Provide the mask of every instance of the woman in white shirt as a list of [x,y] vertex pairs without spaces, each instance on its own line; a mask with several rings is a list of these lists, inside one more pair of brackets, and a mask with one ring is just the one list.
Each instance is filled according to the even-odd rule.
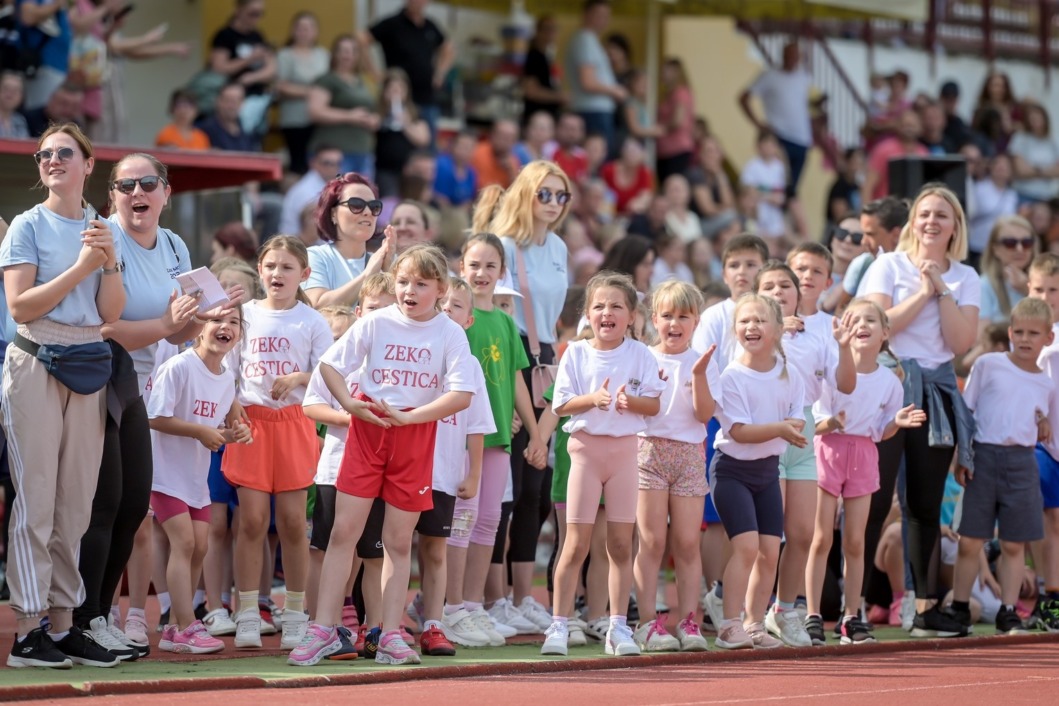
[[1008,146],[1008,153],[1012,156],[1015,176],[1014,187],[1022,200],[1046,201],[1059,195],[1059,149],[1050,133],[1050,122],[1048,114],[1044,107],[1035,103],[1024,103],[1026,131],[1015,132]]
[[965,634],[965,629],[941,605],[928,606],[933,587],[927,583],[931,556],[938,537],[943,490],[956,446],[962,466],[973,466],[967,451],[973,435],[973,423],[956,386],[953,358],[967,352],[976,341],[981,288],[976,271],[960,263],[967,255],[967,233],[964,214],[956,195],[942,186],[927,186],[917,196],[895,252],[880,255],[867,274],[866,296],[884,309],[891,323],[891,346],[904,367],[906,400],[927,411],[928,424],[918,429],[900,430],[892,439],[879,445],[881,488],[873,497],[869,520],[870,544],[866,536],[866,551],[874,553],[879,529],[879,515],[885,515],[891,502],[896,472],[903,454],[905,466],[909,558],[914,579],[917,613],[913,625],[913,636],[953,636]]
[[970,217],[968,246],[972,256],[972,264],[976,264],[979,258],[986,248],[990,232],[997,218],[1016,214],[1018,203],[1018,196],[1012,186],[1012,160],[1007,154],[998,154],[990,161],[987,177],[975,183],[974,190],[974,201],[975,207]]
[[313,13],[304,10],[293,16],[289,41],[277,54],[277,76],[276,91],[279,97],[279,124],[288,150],[291,171],[300,175],[308,170],[309,143],[313,132],[313,125],[308,112],[307,99],[315,81],[329,70],[330,53],[319,44],[319,27],[317,19]]

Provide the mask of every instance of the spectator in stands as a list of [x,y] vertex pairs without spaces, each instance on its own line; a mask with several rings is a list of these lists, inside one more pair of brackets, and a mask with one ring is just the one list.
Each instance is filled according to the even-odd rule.
[[647,107],[647,95],[648,79],[646,71],[635,69],[631,74],[629,80],[629,94],[619,110],[620,121],[619,139],[623,141],[625,136],[631,135],[640,139],[646,143],[660,137],[664,134],[664,128],[655,123]]
[[1006,323],[1010,318],[1011,308],[1028,294],[1028,271],[1031,262],[1041,250],[1041,242],[1030,223],[1020,216],[1002,216],[996,220],[991,229],[987,246],[981,256],[981,301],[979,327],[980,331],[991,323]]
[[821,301],[830,301],[837,297],[837,293],[842,290],[842,282],[852,262],[867,251],[868,244],[865,238],[859,216],[855,213],[851,213],[829,228],[823,244],[832,252],[831,286],[821,295]]
[[946,81],[941,87],[939,94],[939,102],[946,114],[946,123],[944,131],[944,142],[949,153],[956,153],[964,144],[970,140],[970,130],[967,124],[958,113],[960,93],[959,85],[953,81]]
[[899,117],[897,134],[882,140],[874,146],[869,154],[864,180],[861,190],[863,202],[874,200],[889,195],[888,164],[891,159],[909,156],[927,156],[927,149],[919,141],[921,130],[921,122],[917,113],[912,109],[908,109]]
[[1008,152],[1012,156],[1015,176],[1014,188],[1022,201],[1047,201],[1059,195],[1059,149],[1050,133],[1050,121],[1046,109],[1038,103],[1028,102],[1024,104],[1025,130],[1017,132],[1012,138],[1008,146]]
[[499,119],[494,122],[488,138],[477,145],[473,154],[471,162],[476,174],[478,191],[494,183],[505,189],[510,186],[521,167],[521,163],[513,151],[518,139],[518,126],[513,120]]
[[297,237],[308,247],[327,243],[321,237],[316,224],[316,213],[317,203],[310,203],[305,206],[299,216],[299,228],[297,232]]
[[586,158],[586,171],[588,177],[593,178],[600,176],[602,167],[608,159],[608,152],[606,138],[602,135],[592,133],[585,138],[584,147]]
[[523,127],[523,140],[515,148],[515,152],[521,164],[524,165],[536,160],[551,160],[555,152],[556,146],[555,139],[555,122],[550,112],[539,111],[530,117]]
[[662,97],[658,107],[658,124],[661,129],[661,134],[656,141],[656,171],[658,180],[664,183],[669,176],[675,174],[684,175],[689,168],[694,147],[694,102],[683,63],[678,58],[668,58],[663,63],[661,73]]
[[998,218],[1017,214],[1018,197],[1012,186],[1013,171],[1011,158],[1005,154],[998,154],[989,161],[987,177],[976,182],[974,186],[974,198],[975,210],[968,223],[968,263],[977,268],[979,258],[986,251],[992,229]]
[[724,167],[724,155],[718,140],[711,136],[703,137],[699,151],[699,165],[691,168],[688,175],[693,197],[692,206],[702,219],[703,236],[712,237],[735,219],[735,196],[730,179]]
[[909,74],[901,69],[884,78],[886,89],[873,96],[873,102],[878,107],[876,100],[885,94],[885,100],[880,111],[873,114],[867,127],[869,148],[879,141],[898,132],[901,115],[914,105],[908,94]]
[[919,111],[922,125],[920,140],[930,155],[941,156],[949,153],[949,147],[945,139],[946,116],[941,105],[931,100]]
[[702,225],[699,216],[691,210],[691,190],[687,178],[678,173],[668,176],[663,183],[663,192],[666,196],[669,206],[666,216],[667,231],[679,237],[684,244],[698,238],[703,237]]
[[779,139],[772,133],[766,130],[758,135],[756,143],[756,156],[746,163],[740,176],[741,184],[756,192],[755,207],[753,212],[756,225],[756,234],[768,242],[772,257],[781,257],[785,249],[784,240],[788,233],[785,212],[787,201],[786,186],[789,182],[787,175],[787,166],[783,159]]
[[68,8],[72,36],[71,53],[69,57],[67,83],[81,87],[84,91],[82,114],[91,139],[96,141],[100,138],[98,129],[103,109],[103,86],[106,76],[107,65],[106,36],[110,28],[110,18],[126,4],[125,0],[75,0]]
[[656,253],[654,244],[649,240],[643,237],[635,235],[627,235],[612,245],[606,253],[600,269],[618,272],[629,275],[632,279],[637,292],[646,294],[650,291]]
[[227,76],[229,80],[242,86],[245,93],[241,102],[239,119],[245,132],[257,133],[265,121],[270,99],[268,93],[276,75],[277,67],[275,53],[257,27],[266,10],[264,0],[235,0],[235,10],[228,23],[215,34],[211,42],[209,65],[214,72]]
[[449,152],[438,154],[434,192],[438,200],[444,205],[456,207],[469,207],[475,198],[477,177],[471,162],[473,153],[478,141],[476,134],[465,131],[457,134],[453,139]]
[[588,161],[583,145],[585,138],[585,121],[578,113],[566,112],[560,116],[556,129],[556,137],[557,147],[551,159],[565,172],[574,184],[579,183],[588,176]]
[[17,111],[23,100],[24,90],[23,76],[17,72],[4,70],[0,74],[0,137],[8,139],[26,139],[30,137],[29,127],[24,116]]
[[643,236],[656,243],[668,233],[666,220],[669,209],[669,202],[665,193],[657,193],[652,195],[648,208],[642,213],[633,214],[628,223],[627,228],[627,233]]
[[599,246],[602,251],[606,249],[603,236],[603,229],[613,223],[615,212],[614,194],[603,179],[593,177],[587,179],[578,188],[578,196],[572,199],[573,208],[572,215],[579,219],[590,239]]
[[40,63],[26,80],[23,111],[33,111],[45,106],[54,92],[65,83],[68,71],[72,34],[68,11],[69,0],[16,0],[15,7],[22,47],[38,52]]
[[432,136],[436,135],[440,110],[437,99],[437,91],[442,85],[448,72],[455,60],[456,50],[451,41],[446,39],[439,27],[425,15],[425,10],[430,0],[406,0],[404,8],[400,12],[373,25],[367,38],[372,38],[381,45],[388,69],[401,69],[405,74],[410,85],[411,100],[415,105],[421,118],[426,121]]
[[603,43],[606,54],[617,82],[627,89],[631,78],[635,70],[632,59],[632,48],[629,40],[623,33],[613,32],[606,36]]
[[84,96],[83,90],[78,87],[63,84],[58,87],[52,94],[44,106],[24,113],[25,120],[32,137],[40,137],[48,128],[50,124],[76,123],[80,124],[82,120],[82,107]]
[[830,188],[825,211],[825,220],[827,224],[836,224],[846,217],[859,211],[861,202],[860,181],[862,179],[865,159],[863,150],[858,147],[846,149],[839,162],[836,179]]
[[212,149],[255,152],[260,150],[260,143],[257,137],[245,130],[240,119],[240,113],[245,97],[245,89],[241,83],[230,83],[221,89],[217,96],[213,115],[200,124],[200,129],[206,134]]
[[392,196],[398,194],[402,169],[412,152],[429,145],[431,141],[431,130],[428,122],[419,115],[418,108],[413,101],[408,76],[401,68],[391,68],[386,71],[382,84],[378,111],[382,119],[376,137],[376,184],[382,196]]
[[308,111],[308,98],[315,82],[328,71],[330,56],[328,51],[319,44],[319,24],[315,15],[307,10],[293,15],[288,43],[277,54],[276,92],[279,106],[278,124],[284,137],[289,157],[289,170],[300,175],[305,174],[309,168],[310,141],[313,133],[313,122]]
[[600,171],[600,175],[615,196],[615,210],[621,216],[645,211],[649,203],[653,189],[653,176],[646,163],[646,153],[643,144],[635,137],[627,136],[623,142],[620,158],[604,164]]
[[686,263],[688,244],[678,237],[667,233],[654,242],[657,255],[654,264],[650,285],[652,289],[666,280],[673,279],[695,284],[694,274]]
[[283,234],[294,235],[300,231],[300,215],[306,206],[317,202],[321,193],[329,181],[334,178],[341,168],[343,156],[341,150],[334,146],[321,144],[316,147],[310,162],[310,169],[294,184],[289,188],[284,196],[278,231]]
[[995,143],[997,151],[1005,151],[1008,141],[1015,131],[1021,127],[1023,119],[1022,110],[1012,91],[1009,77],[1005,73],[993,71],[985,78],[976,106],[972,123],[976,129],[987,134]]
[[156,134],[155,146],[191,150],[206,150],[210,148],[210,138],[201,130],[196,128],[194,124],[198,111],[194,96],[182,89],[178,89],[171,94],[169,105],[169,114],[171,118],[171,122]]
[[565,101],[565,97],[560,88],[557,68],[552,61],[555,51],[555,45],[558,33],[558,23],[552,15],[544,15],[537,20],[536,31],[531,41],[522,70],[520,82],[523,99],[522,125],[526,128],[536,113],[543,112],[551,116],[554,121],[558,119],[560,111]]
[[[786,154],[789,167],[788,183],[786,190],[788,197],[795,197],[807,154],[812,144],[812,132],[809,108],[811,77],[802,66],[802,56],[798,44],[792,41],[784,47],[782,68],[765,70],[746,91],[742,93],[739,99],[740,106],[748,118],[760,131],[767,130],[775,135]],[[751,96],[756,96],[762,101],[765,119],[759,119],[751,108],[750,101]]]
[[337,37],[332,43],[329,71],[317,79],[310,90],[308,98],[308,115],[314,126],[310,147],[314,152],[322,144],[334,146],[342,151],[343,157],[339,172],[355,172],[371,180],[375,170],[376,132],[381,124],[378,99],[368,82],[374,72],[366,48],[353,36],[345,34]]
[[565,77],[569,84],[571,96],[570,109],[582,117],[587,132],[601,134],[606,141],[609,155],[616,150],[615,115],[616,106],[622,103],[627,96],[627,90],[619,84],[607,54],[600,41],[600,35],[606,28],[611,18],[611,8],[609,0],[585,0],[583,7],[582,24],[567,46]]
[[211,246],[211,264],[225,257],[234,257],[256,266],[256,256],[258,245],[257,236],[240,222],[234,221],[223,226],[214,234]]

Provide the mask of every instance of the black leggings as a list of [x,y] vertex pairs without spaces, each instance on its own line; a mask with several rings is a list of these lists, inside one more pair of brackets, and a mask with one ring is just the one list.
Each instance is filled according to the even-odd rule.
[[[871,579],[874,568],[874,559],[882,533],[884,523],[892,507],[895,488],[900,466],[904,453],[904,439],[900,433],[889,439],[876,444],[879,457],[880,488],[872,495],[864,538],[864,576],[863,591],[866,595],[873,583]],[[886,589],[890,588],[887,582]]]
[[132,552],[136,533],[147,514],[153,477],[153,467],[149,423],[143,398],[137,398],[124,410],[120,427],[108,413],[106,421],[103,453],[89,527],[81,541],[79,568],[85,588],[86,599],[74,612],[75,624],[86,627],[93,618],[109,614],[111,602]]

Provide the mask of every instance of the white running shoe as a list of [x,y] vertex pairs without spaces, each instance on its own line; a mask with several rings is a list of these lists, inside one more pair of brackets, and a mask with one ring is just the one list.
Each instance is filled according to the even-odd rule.
[[89,629],[83,632],[100,647],[108,652],[121,661],[134,660],[139,657],[139,650],[135,647],[125,643],[123,639],[118,639],[108,628],[107,617],[99,616],[90,621]]
[[497,630],[489,614],[481,607],[469,613],[479,631],[485,634],[488,638],[489,642],[489,646],[496,647],[504,646],[506,643],[506,638]]
[[767,612],[764,624],[767,631],[787,645],[794,647],[812,647],[812,641],[804,626],[804,622],[800,618],[797,610],[778,610],[774,603]]
[[609,628],[609,618],[605,616],[596,619],[587,621],[584,631],[588,639],[603,643],[606,639],[606,635]]
[[631,656],[640,655],[641,651],[634,638],[632,630],[626,625],[611,625],[607,633],[605,644],[605,654],[619,656]]
[[587,645],[587,639],[585,631],[586,623],[578,618],[572,618],[568,620],[567,628],[568,632],[567,644],[571,647],[579,647]]
[[562,622],[556,621],[551,624],[545,632],[545,640],[540,651],[542,655],[550,655],[567,656],[568,652],[568,625]]
[[902,622],[902,628],[906,631],[911,631],[916,613],[916,598],[913,591],[906,591],[902,598],[900,609],[900,613]]
[[149,647],[149,639],[147,633],[147,625],[144,619],[134,615],[127,617],[124,627],[124,634],[127,642],[139,648]]
[[234,635],[237,630],[236,624],[232,619],[227,609],[222,607],[209,612],[203,617],[202,621],[210,635],[216,637]]
[[282,650],[292,650],[298,647],[304,639],[308,625],[309,617],[307,613],[284,610],[280,620],[281,624],[282,636],[280,645]]
[[515,634],[538,634],[542,631],[536,624],[528,619],[506,598],[501,598],[495,602],[488,612],[496,623],[509,626],[515,630]]
[[415,633],[423,633],[425,621],[423,603],[422,598],[422,594],[417,592],[414,598],[406,607],[406,615],[415,623]]
[[149,645],[143,645],[137,644],[128,638],[126,634],[115,622],[113,614],[107,616],[107,631],[120,643],[137,651],[137,658],[146,656],[150,653]]
[[486,647],[490,645],[489,637],[477,627],[475,618],[465,609],[460,609],[454,613],[444,614],[441,621],[442,629],[446,638],[451,642],[466,647]]
[[524,618],[535,625],[542,631],[551,626],[552,622],[552,615],[550,611],[538,602],[531,596],[526,596],[517,608]]
[[236,617],[236,630],[234,642],[236,648],[258,648],[262,647],[261,638],[261,616],[259,610],[255,608],[251,608],[239,612]]
[[717,595],[717,584],[715,581],[711,588],[704,596],[702,602],[703,610],[708,614],[713,625],[720,631],[724,618],[723,599]]
[[686,652],[708,651],[708,644],[706,638],[701,634],[699,626],[696,621],[694,613],[689,613],[687,617],[678,624],[676,636],[680,644],[680,650]]
[[773,649],[783,647],[784,642],[770,635],[761,622],[751,623],[751,624],[745,628],[747,634],[752,639],[754,649]]
[[671,652],[680,650],[680,642],[666,630],[664,619],[657,618],[640,624],[634,632],[635,643],[645,652]]

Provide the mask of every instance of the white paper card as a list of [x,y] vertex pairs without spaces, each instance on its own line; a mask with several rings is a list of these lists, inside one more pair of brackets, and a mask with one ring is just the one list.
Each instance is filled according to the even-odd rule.
[[214,274],[206,267],[201,267],[177,276],[177,281],[180,285],[184,294],[199,297],[198,313],[204,313],[228,301],[228,296]]

